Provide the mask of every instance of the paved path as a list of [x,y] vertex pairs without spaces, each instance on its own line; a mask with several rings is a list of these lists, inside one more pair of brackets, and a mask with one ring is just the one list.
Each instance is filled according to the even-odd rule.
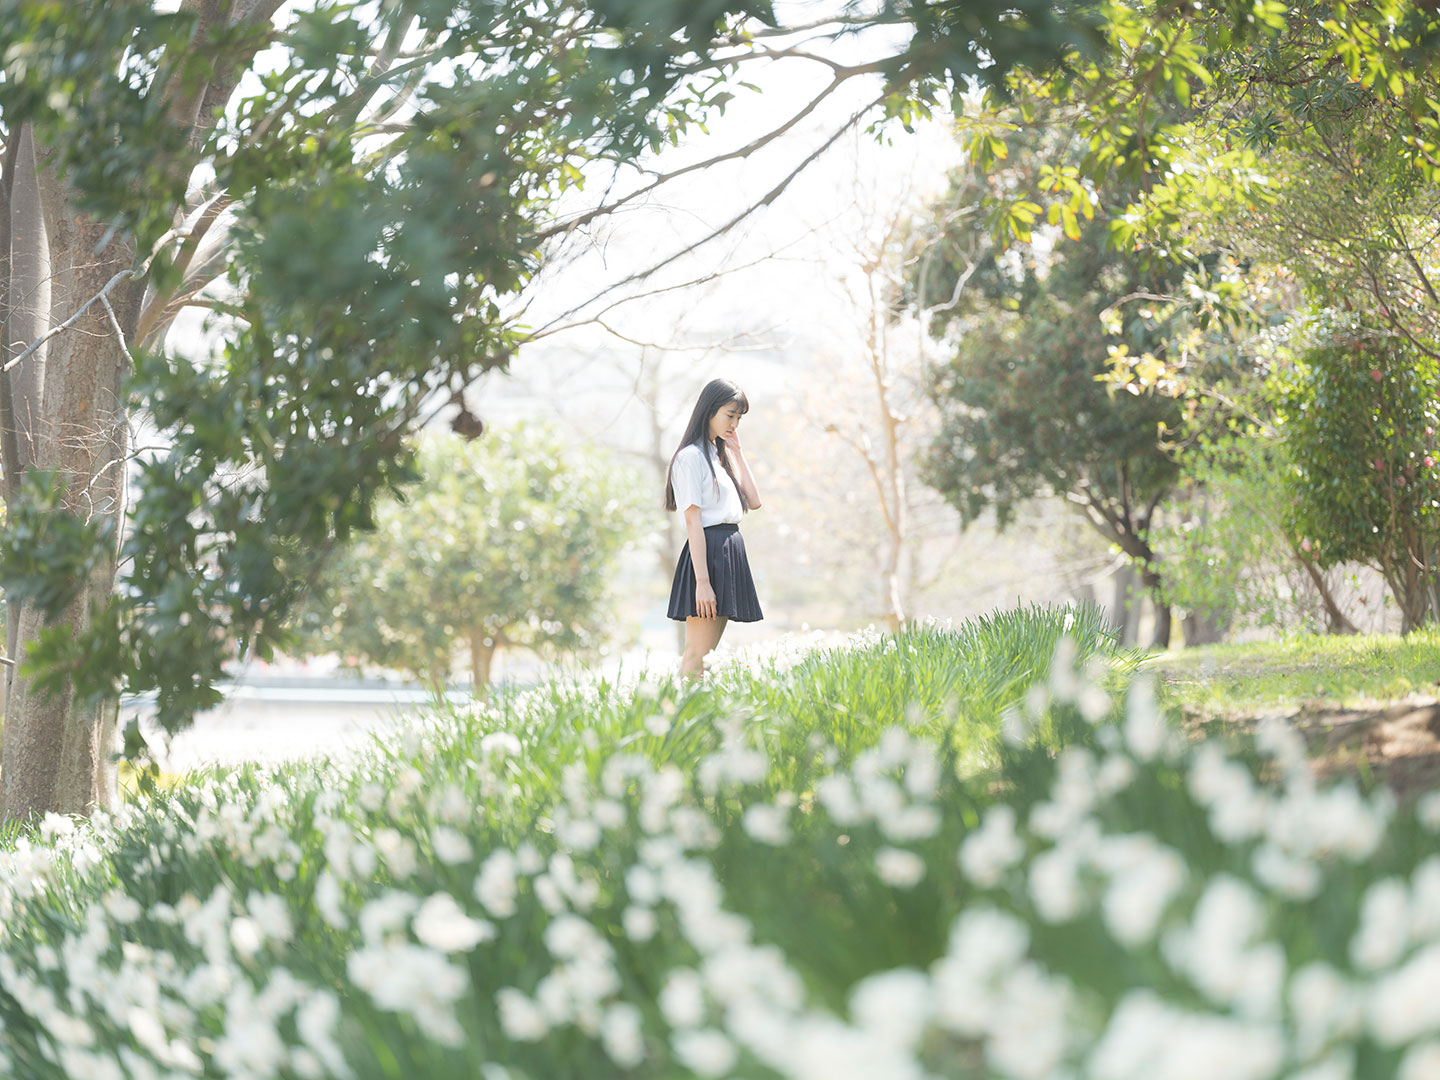
[[[179,773],[211,763],[233,765],[251,761],[266,764],[365,747],[376,738],[394,737],[397,727],[423,719],[429,707],[429,692],[412,685],[377,682],[363,683],[352,678],[288,676],[265,673],[246,673],[225,689],[226,699],[217,707],[197,716],[194,725],[171,739],[167,748],[157,726],[145,720],[148,703],[142,699],[122,704],[124,719],[139,712],[142,730],[152,745],[161,748],[157,755],[165,771]],[[761,664],[791,657],[819,646],[839,644],[843,635],[814,633],[802,635],[785,635],[732,651],[721,645],[720,662]],[[673,653],[636,652],[581,671],[581,678],[633,679],[646,675],[673,675],[676,661]],[[533,671],[521,670],[534,680],[551,674],[537,665]],[[457,703],[469,700],[464,690],[456,693]]]

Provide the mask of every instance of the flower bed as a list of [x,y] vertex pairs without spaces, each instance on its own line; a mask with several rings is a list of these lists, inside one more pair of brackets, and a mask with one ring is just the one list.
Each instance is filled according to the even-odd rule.
[[[357,765],[214,775],[90,825],[51,817],[0,856],[0,1040],[9,1073],[29,1078],[316,1077],[865,1077],[1092,1077],[1096,1079],[1427,1077],[1440,1074],[1440,859],[1430,855],[1438,804],[1398,810],[1387,795],[1313,783],[1297,743],[1283,728],[1266,728],[1254,753],[1182,741],[1141,682],[1115,704],[1095,679],[1134,667],[1088,612],[1034,611],[948,631],[930,628],[867,641],[766,674],[727,673],[698,693],[665,686],[562,688],[439,721]],[[1069,631],[1047,678],[1043,660]]]

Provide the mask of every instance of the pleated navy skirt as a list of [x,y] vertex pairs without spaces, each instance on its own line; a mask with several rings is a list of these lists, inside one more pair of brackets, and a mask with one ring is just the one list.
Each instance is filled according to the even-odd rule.
[[[728,523],[705,527],[704,532],[709,579],[716,596],[716,615],[740,622],[760,621],[763,616],[754,585],[742,537],[736,524]],[[694,568],[688,540],[679,556],[673,581],[668,611],[668,618],[681,621],[696,614],[696,586]]]

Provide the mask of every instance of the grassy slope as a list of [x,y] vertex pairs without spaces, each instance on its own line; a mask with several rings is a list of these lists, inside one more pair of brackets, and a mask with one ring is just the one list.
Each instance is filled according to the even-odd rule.
[[[1433,850],[1435,835],[1348,790],[1259,789],[1247,764],[1207,759],[1142,704],[1109,715],[1055,704],[1042,738],[1023,747],[996,738],[1000,713],[1046,679],[1054,644],[1067,629],[1085,657],[1114,655],[1107,633],[1062,611],[1026,611],[968,624],[951,633],[920,628],[770,672],[732,672],[703,687],[558,687],[438,722],[346,771],[308,765],[179,785],[112,822],[88,858],[84,829],[50,849],[0,851],[0,944],[0,1063],[0,1074],[47,1080],[93,1076],[133,1039],[128,989],[159,988],[169,1035],[210,1055],[204,1075],[325,1075],[221,1068],[219,1057],[260,1053],[266,1032],[304,1052],[299,1008],[257,1017],[249,1005],[275,981],[298,980],[303,1000],[335,1003],[329,1029],[357,1080],[579,1077],[673,1080],[694,1076],[919,1076],[865,1061],[892,1044],[850,1001],[861,981],[896,971],[924,993],[923,1010],[947,1002],[986,1002],[986,1025],[937,1020],[914,1051],[930,1076],[1059,1076],[1030,1055],[1069,1048],[1071,1072],[1139,987],[1186,1011],[1210,1007],[1160,949],[1157,929],[1189,926],[1202,896],[1256,896],[1256,943],[1282,962],[1276,987],[1315,960],[1347,973],[1371,881],[1407,878]],[[773,1073],[748,1056],[731,1068],[686,1069],[677,1041],[697,1023],[730,1024],[717,1007],[703,1021],[672,1020],[657,1003],[670,978],[709,971],[712,995],[770,1015],[793,993],[777,1023],[809,1056]],[[536,1041],[507,1033],[500,994],[541,994],[546,981],[586,992],[614,976],[589,1006],[626,1009],[643,1024],[644,1060],[621,1069],[579,1011],[562,1013]],[[951,936],[963,912],[998,910],[1029,939],[1025,961],[983,976]],[[465,947],[420,946],[418,906],[440,895],[493,922],[493,935]],[[1366,1080],[1396,1080],[1404,1044],[1343,1032],[1334,1036]],[[1251,852],[1259,840],[1294,847],[1290,862],[1316,875],[1313,889],[1281,889],[1260,874]],[[475,890],[493,857],[529,848],[536,865],[514,873],[508,913]],[[1181,1047],[1228,1043],[1226,1006],[1173,1039]],[[1234,809],[1270,803],[1254,822],[1310,825],[1268,839],[1236,831]],[[569,979],[566,941],[585,928],[586,979]],[[78,1020],[95,1041],[56,1048],[48,1033]],[[1024,1069],[989,1068],[996,1046],[1027,1055]],[[880,867],[898,854],[924,869],[906,881]],[[756,826],[756,810],[782,811],[783,835]],[[436,1015],[454,1021],[454,1046],[421,1022]],[[653,921],[654,936],[628,929],[637,909]],[[1122,677],[1133,658],[1120,654],[1110,668]],[[1355,840],[1355,819],[1379,829]],[[715,781],[712,766],[743,771]],[[1376,973],[1355,973],[1357,994]],[[826,797],[827,780],[851,795]],[[1048,686],[1063,699],[1064,672]]]
[[1435,695],[1440,678],[1440,630],[1423,630],[1404,638],[1394,635],[1340,637],[1303,634],[1278,641],[1203,647],[1160,655],[1147,662],[1145,668],[1157,674],[1171,701],[1212,716],[1278,706],[1299,706],[1322,702],[1336,706],[1356,706],[1416,694]]

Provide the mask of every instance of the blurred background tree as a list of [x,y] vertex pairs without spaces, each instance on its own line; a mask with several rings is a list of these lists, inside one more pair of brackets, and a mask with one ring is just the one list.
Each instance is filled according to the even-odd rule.
[[[1001,247],[993,236],[981,253],[948,259],[943,236],[938,242],[941,255],[911,287],[927,291],[917,302],[929,306],[953,295],[956,302],[931,319],[930,330],[950,343],[954,355],[932,371],[931,394],[941,411],[942,429],[927,453],[928,478],[970,523],[991,507],[1004,527],[1023,501],[1054,494],[1065,499],[1134,565],[1155,607],[1153,644],[1169,644],[1171,615],[1162,583],[1164,569],[1151,537],[1157,511],[1179,480],[1179,468],[1165,445],[1186,418],[1183,403],[1168,396],[1117,392],[1102,380],[1117,358],[1144,357],[1150,364],[1195,344],[1189,310],[1167,300],[1177,290],[1188,267],[1149,253],[1114,249],[1103,214],[1089,221],[1055,212],[1051,221]],[[1076,165],[1064,163],[1065,133],[1043,125],[1010,140],[1006,158],[985,174],[961,173],[959,182],[972,187],[971,202],[994,202],[1004,191],[1032,188],[1045,177],[1053,188],[1080,187]],[[964,203],[952,190],[946,202]]]
[[532,422],[488,431],[472,442],[434,432],[420,436],[417,466],[422,478],[401,498],[387,498],[376,507],[376,529],[359,535],[328,563],[298,622],[304,648],[410,672],[441,694],[449,682],[458,654],[466,654],[472,690],[484,694],[498,650],[519,647],[552,653],[575,651],[603,642],[609,627],[610,586],[619,554],[637,535],[636,511],[646,504],[638,476],[595,447],[573,447],[554,427]]
[[1311,546],[1321,567],[1352,561],[1371,566],[1383,576],[1399,608],[1404,632],[1440,616],[1440,442],[1440,366],[1392,330],[1375,328],[1352,316],[1336,313],[1309,326],[1286,385],[1284,429],[1292,465],[1285,479],[1291,497],[1288,516],[1291,529]]

